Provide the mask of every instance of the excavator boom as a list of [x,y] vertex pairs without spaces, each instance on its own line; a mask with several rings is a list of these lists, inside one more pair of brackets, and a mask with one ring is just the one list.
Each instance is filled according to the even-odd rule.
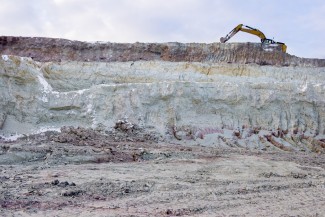
[[272,45],[280,45],[283,52],[287,52],[286,51],[287,46],[284,43],[280,42],[276,42],[271,39],[266,38],[266,37],[264,34],[264,33],[257,29],[246,25],[240,24],[237,26],[224,37],[221,37],[220,40],[221,43],[225,43],[226,42],[230,39],[236,34],[240,31],[244,32],[258,36],[261,40],[262,45],[267,45],[265,46]]

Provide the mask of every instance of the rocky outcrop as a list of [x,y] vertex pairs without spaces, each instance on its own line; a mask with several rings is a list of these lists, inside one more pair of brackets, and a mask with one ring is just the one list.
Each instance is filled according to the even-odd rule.
[[[23,55],[29,53],[33,58],[5,55],[0,60],[0,136],[41,132],[51,129],[59,129],[63,126],[76,126],[106,131],[113,128],[123,119],[140,129],[158,133],[165,139],[169,138],[196,144],[198,140],[207,145],[263,148],[268,147],[285,150],[312,150],[318,152],[325,149],[325,67],[321,67],[324,60],[303,59],[281,53],[264,51],[254,44],[181,44],[177,43],[157,44],[107,44],[76,42],[71,42],[66,40],[37,38],[21,38],[15,39],[7,37],[1,41],[3,48],[2,52]],[[49,44],[55,45],[50,49]],[[262,64],[265,60],[270,61]],[[284,64],[288,66],[279,67]]]
[[156,60],[176,62],[199,62],[222,63],[235,63],[248,64],[255,63],[259,65],[293,66],[306,67],[304,66],[321,67],[325,67],[325,60],[299,58],[279,51],[273,52],[265,52],[259,43],[227,43],[223,44],[219,43],[206,44],[200,43],[190,43],[186,44],[174,42],[168,43],[133,43],[135,44],[100,42],[91,43],[61,39],[34,37],[16,37],[0,36],[0,54],[13,55],[25,57],[30,57],[36,61],[44,62],[53,61],[58,62],[62,61],[105,62],[114,62],[137,61],[142,60],[149,61]]

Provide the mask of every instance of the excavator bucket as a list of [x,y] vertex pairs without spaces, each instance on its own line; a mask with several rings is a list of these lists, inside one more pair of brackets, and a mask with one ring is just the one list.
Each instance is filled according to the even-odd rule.
[[221,43],[225,43],[226,42],[226,38],[222,37],[221,36],[220,41]]

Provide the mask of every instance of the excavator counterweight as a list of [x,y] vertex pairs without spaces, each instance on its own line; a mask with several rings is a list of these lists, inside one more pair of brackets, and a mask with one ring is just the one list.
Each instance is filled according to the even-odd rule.
[[257,29],[246,25],[240,24],[237,26],[224,37],[221,37],[220,40],[221,43],[225,43],[226,42],[230,39],[236,34],[240,31],[255,35],[259,37],[261,39],[262,47],[269,47],[274,45],[277,46],[277,45],[281,46],[281,50],[284,52],[286,52],[287,47],[284,43],[280,42],[275,42],[274,40],[266,38],[266,37],[264,34],[264,33]]

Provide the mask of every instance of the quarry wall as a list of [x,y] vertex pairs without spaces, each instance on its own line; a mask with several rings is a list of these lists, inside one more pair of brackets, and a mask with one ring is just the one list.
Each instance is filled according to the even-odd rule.
[[[175,138],[179,140],[192,140],[208,138],[211,133],[231,139],[235,135],[241,138],[253,138],[263,143],[261,136],[268,142],[272,141],[267,135],[279,134],[297,135],[315,139],[321,143],[325,136],[325,60],[299,58],[279,51],[267,52],[262,49],[259,44],[246,43],[242,44],[188,44],[174,43],[152,44],[141,43],[129,44],[103,43],[89,43],[59,39],[3,37],[0,40],[1,51],[0,68],[0,133],[3,137],[15,134],[25,134],[60,128],[67,125],[107,129],[112,128],[117,120],[125,119],[134,124],[161,134],[163,138]],[[285,145],[289,142],[283,140],[281,144]]]

